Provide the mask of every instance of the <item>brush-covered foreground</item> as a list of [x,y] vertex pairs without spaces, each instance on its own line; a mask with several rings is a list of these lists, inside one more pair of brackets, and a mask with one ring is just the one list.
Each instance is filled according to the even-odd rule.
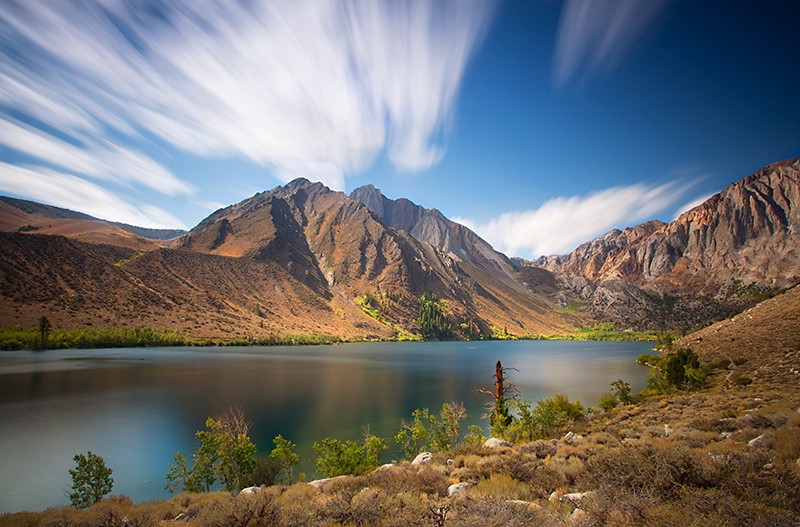
[[[653,397],[598,415],[579,424],[573,436],[494,449],[462,446],[454,452],[438,454],[424,465],[401,464],[382,468],[366,475],[336,478],[317,488],[306,483],[265,488],[255,494],[234,496],[226,493],[182,494],[165,501],[134,504],[125,497],[111,497],[84,511],[59,508],[0,516],[0,525],[51,526],[145,526],[168,525],[229,526],[517,526],[606,525],[613,526],[714,525],[800,526],[800,385],[762,379],[747,385],[726,383],[726,370],[716,370],[708,390]],[[450,487],[463,482],[463,492],[449,496]],[[790,368],[796,368],[796,352]]]

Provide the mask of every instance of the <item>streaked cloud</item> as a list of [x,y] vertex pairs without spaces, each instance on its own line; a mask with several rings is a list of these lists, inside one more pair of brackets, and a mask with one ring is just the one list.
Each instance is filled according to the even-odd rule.
[[671,0],[567,0],[564,4],[559,25],[554,59],[553,74],[554,84],[560,88],[576,78],[579,80],[610,72],[630,53],[631,49],[651,28],[658,16]]
[[38,167],[26,167],[0,162],[0,191],[23,196],[44,203],[57,204],[62,207],[92,215],[101,219],[107,219],[144,227],[159,228],[185,228],[181,221],[168,212],[150,205],[137,206],[121,198],[116,194],[85,179],[46,168]]
[[268,168],[285,181],[301,176],[319,180],[336,189],[344,189],[344,177],[367,169],[382,151],[400,171],[422,171],[436,164],[445,153],[447,133],[466,66],[491,17],[492,3],[481,0],[426,1],[328,0],[271,0],[240,2],[197,0],[134,2],[120,0],[68,1],[5,1],[0,20],[0,145],[20,151],[40,163],[40,176],[48,168],[87,177],[143,186],[170,195],[193,193],[192,183],[178,178],[146,152],[157,149],[160,141],[199,157],[244,158]]
[[581,244],[605,233],[614,228],[629,226],[652,219],[660,212],[674,205],[687,190],[685,185],[674,181],[658,185],[635,184],[628,186],[618,186],[595,192],[585,196],[560,197],[546,201],[539,209],[508,212],[481,225],[476,225],[475,231],[500,251],[512,256],[531,258],[547,255],[568,253]]
[[95,178],[140,184],[156,191],[172,196],[192,193],[193,189],[190,185],[174,176],[171,172],[150,158],[136,151],[127,149],[102,138],[92,138],[93,143],[79,146],[64,141],[33,127],[17,122],[12,119],[0,120],[0,144],[24,154],[34,157],[43,162],[87,175]]

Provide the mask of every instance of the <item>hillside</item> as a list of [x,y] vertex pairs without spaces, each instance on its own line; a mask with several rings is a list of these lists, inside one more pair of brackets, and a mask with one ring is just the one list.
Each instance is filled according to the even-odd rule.
[[82,213],[30,201],[0,196],[0,231],[9,232],[35,232],[39,234],[59,235],[91,243],[115,245],[141,251],[153,250],[164,245],[165,240],[178,236],[185,231],[171,230],[149,229],[101,220]]

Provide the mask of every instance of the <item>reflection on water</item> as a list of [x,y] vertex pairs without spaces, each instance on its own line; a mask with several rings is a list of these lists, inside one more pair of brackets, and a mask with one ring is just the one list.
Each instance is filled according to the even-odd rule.
[[241,406],[254,425],[251,434],[261,453],[272,450],[271,439],[279,433],[297,443],[302,462],[301,470],[314,477],[314,454],[310,444],[325,437],[357,439],[366,424],[391,446],[386,458],[399,457],[400,449],[391,441],[402,418],[408,418],[414,408],[429,407],[436,413],[445,401],[463,401],[469,414],[466,424],[487,425],[481,418],[485,398],[474,391],[479,387],[491,388],[495,361],[517,369],[510,374],[522,397],[534,401],[560,392],[589,406],[596,405],[614,379],[625,379],[637,392],[644,387],[647,370],[634,362],[637,356],[651,349],[648,343],[516,341],[510,342],[387,343],[305,347],[203,349],[191,348],[168,348],[0,353],[0,512],[35,510],[68,503],[69,474],[74,454],[90,450],[104,457],[113,472],[115,494],[124,494],[137,501],[167,497],[163,482],[174,452],[191,453],[196,447],[193,433],[203,427],[206,417],[222,414],[229,406]]

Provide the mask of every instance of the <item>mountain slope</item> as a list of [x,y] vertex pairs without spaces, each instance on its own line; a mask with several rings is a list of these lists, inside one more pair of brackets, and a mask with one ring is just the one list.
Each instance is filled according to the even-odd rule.
[[406,199],[390,200],[371,184],[355,189],[350,195],[351,199],[359,201],[365,205],[393,228],[406,232],[417,240],[425,242],[458,260],[469,263],[494,277],[503,280],[512,279],[516,267],[507,256],[494,250],[488,243],[468,228],[448,219],[436,209],[426,209]]
[[554,272],[575,274],[597,282],[613,279],[619,279],[660,291],[684,294],[689,293],[725,297],[736,282],[772,288],[792,286],[800,280],[800,157],[769,165],[731,185],[702,204],[684,213],[676,220],[668,224],[653,221],[621,231],[617,230],[581,246],[568,255],[541,258],[532,264]]
[[[216,212],[179,240],[178,246],[195,251],[277,261],[297,279],[325,298],[348,302],[367,294],[391,300],[381,304],[388,311],[382,315],[391,323],[412,331],[422,294],[433,293],[445,301],[452,320],[461,324],[472,320],[483,332],[490,332],[493,326],[506,327],[515,332],[547,332],[569,327],[570,323],[550,309],[544,299],[525,290],[506,273],[498,273],[497,267],[473,265],[474,257],[462,258],[387,224],[384,219],[360,202],[338,192],[333,192],[321,184],[300,179]],[[473,233],[475,244],[490,247]],[[412,211],[425,210],[408,202]],[[463,227],[457,225],[452,232],[459,233]]]

